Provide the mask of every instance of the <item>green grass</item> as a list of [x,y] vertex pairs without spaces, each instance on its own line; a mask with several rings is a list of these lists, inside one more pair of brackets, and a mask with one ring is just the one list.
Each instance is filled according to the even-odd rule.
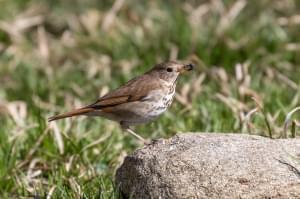
[[[56,123],[59,131],[56,135],[53,128],[48,126],[47,117],[93,102],[100,95],[106,91],[117,87],[131,78],[146,71],[154,64],[169,59],[171,53],[179,60],[196,63],[197,67],[195,71],[182,77],[179,82],[177,92],[181,97],[177,97],[170,110],[153,123],[135,128],[144,138],[167,138],[182,132],[198,132],[249,133],[267,136],[271,135],[277,139],[282,133],[283,123],[288,112],[300,105],[300,33],[299,23],[294,18],[300,10],[299,0],[284,0],[276,2],[269,0],[247,3],[234,19],[229,17],[226,26],[226,17],[234,15],[232,8],[238,1],[203,1],[202,8],[197,10],[198,4],[193,1],[152,1],[144,4],[136,0],[126,1],[118,12],[110,27],[106,31],[101,28],[106,15],[112,7],[112,1],[53,1],[22,0],[18,1],[0,1],[0,160],[0,195],[4,198],[36,196],[45,197],[51,189],[53,198],[118,198],[119,194],[114,184],[114,174],[126,154],[130,153],[140,145],[133,138],[121,132],[117,124],[100,118],[80,118],[63,120]],[[251,116],[248,127],[243,118],[257,106],[252,97],[263,105],[258,113]],[[43,20],[23,30],[19,28],[28,22],[34,22],[32,16],[40,16]],[[238,63],[242,65],[244,72],[241,79],[237,79],[236,71]],[[299,126],[293,129],[299,137]],[[62,140],[62,146],[58,145],[57,137]],[[300,119],[296,112],[292,119]]]

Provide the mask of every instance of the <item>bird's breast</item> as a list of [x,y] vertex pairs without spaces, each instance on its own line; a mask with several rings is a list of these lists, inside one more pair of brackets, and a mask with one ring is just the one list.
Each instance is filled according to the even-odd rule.
[[175,93],[175,85],[172,85],[166,89],[156,93],[153,93],[154,96],[152,97],[156,100],[152,100],[150,103],[148,114],[152,117],[156,117],[158,116],[167,110],[167,109],[171,104],[173,100]]

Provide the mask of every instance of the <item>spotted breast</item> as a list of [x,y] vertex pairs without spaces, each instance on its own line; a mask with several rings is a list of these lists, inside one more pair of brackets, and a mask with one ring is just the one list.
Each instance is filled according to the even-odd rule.
[[167,110],[167,109],[171,104],[173,100],[175,93],[176,84],[175,84],[168,86],[167,92],[163,95],[157,95],[157,100],[152,104],[152,108],[148,111],[149,115],[149,116],[154,118],[158,116]]

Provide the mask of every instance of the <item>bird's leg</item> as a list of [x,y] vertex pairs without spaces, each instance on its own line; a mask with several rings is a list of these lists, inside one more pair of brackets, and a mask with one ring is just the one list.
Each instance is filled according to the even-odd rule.
[[145,144],[149,143],[145,140],[147,139],[145,139],[133,131],[129,126],[122,124],[122,121],[120,124],[122,129],[127,132],[134,136],[136,138],[141,141]]
[[131,128],[127,128],[126,130],[125,128],[126,131],[138,139],[144,143],[147,141],[142,137],[134,132]]

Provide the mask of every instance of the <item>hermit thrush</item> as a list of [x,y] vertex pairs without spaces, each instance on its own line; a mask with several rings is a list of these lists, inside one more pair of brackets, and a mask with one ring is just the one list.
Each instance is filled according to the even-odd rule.
[[140,76],[136,77],[117,89],[112,91],[100,98],[93,104],[62,114],[54,116],[49,118],[49,122],[51,121],[69,117],[81,115],[92,116],[100,116],[120,123],[121,128],[125,130],[140,140],[144,141],[144,139],[133,131],[130,126],[149,122],[156,118],[168,108],[172,102],[174,96],[177,79],[180,73],[191,70],[194,68],[193,64],[181,64],[174,61],[170,61],[155,65],[152,69]]

